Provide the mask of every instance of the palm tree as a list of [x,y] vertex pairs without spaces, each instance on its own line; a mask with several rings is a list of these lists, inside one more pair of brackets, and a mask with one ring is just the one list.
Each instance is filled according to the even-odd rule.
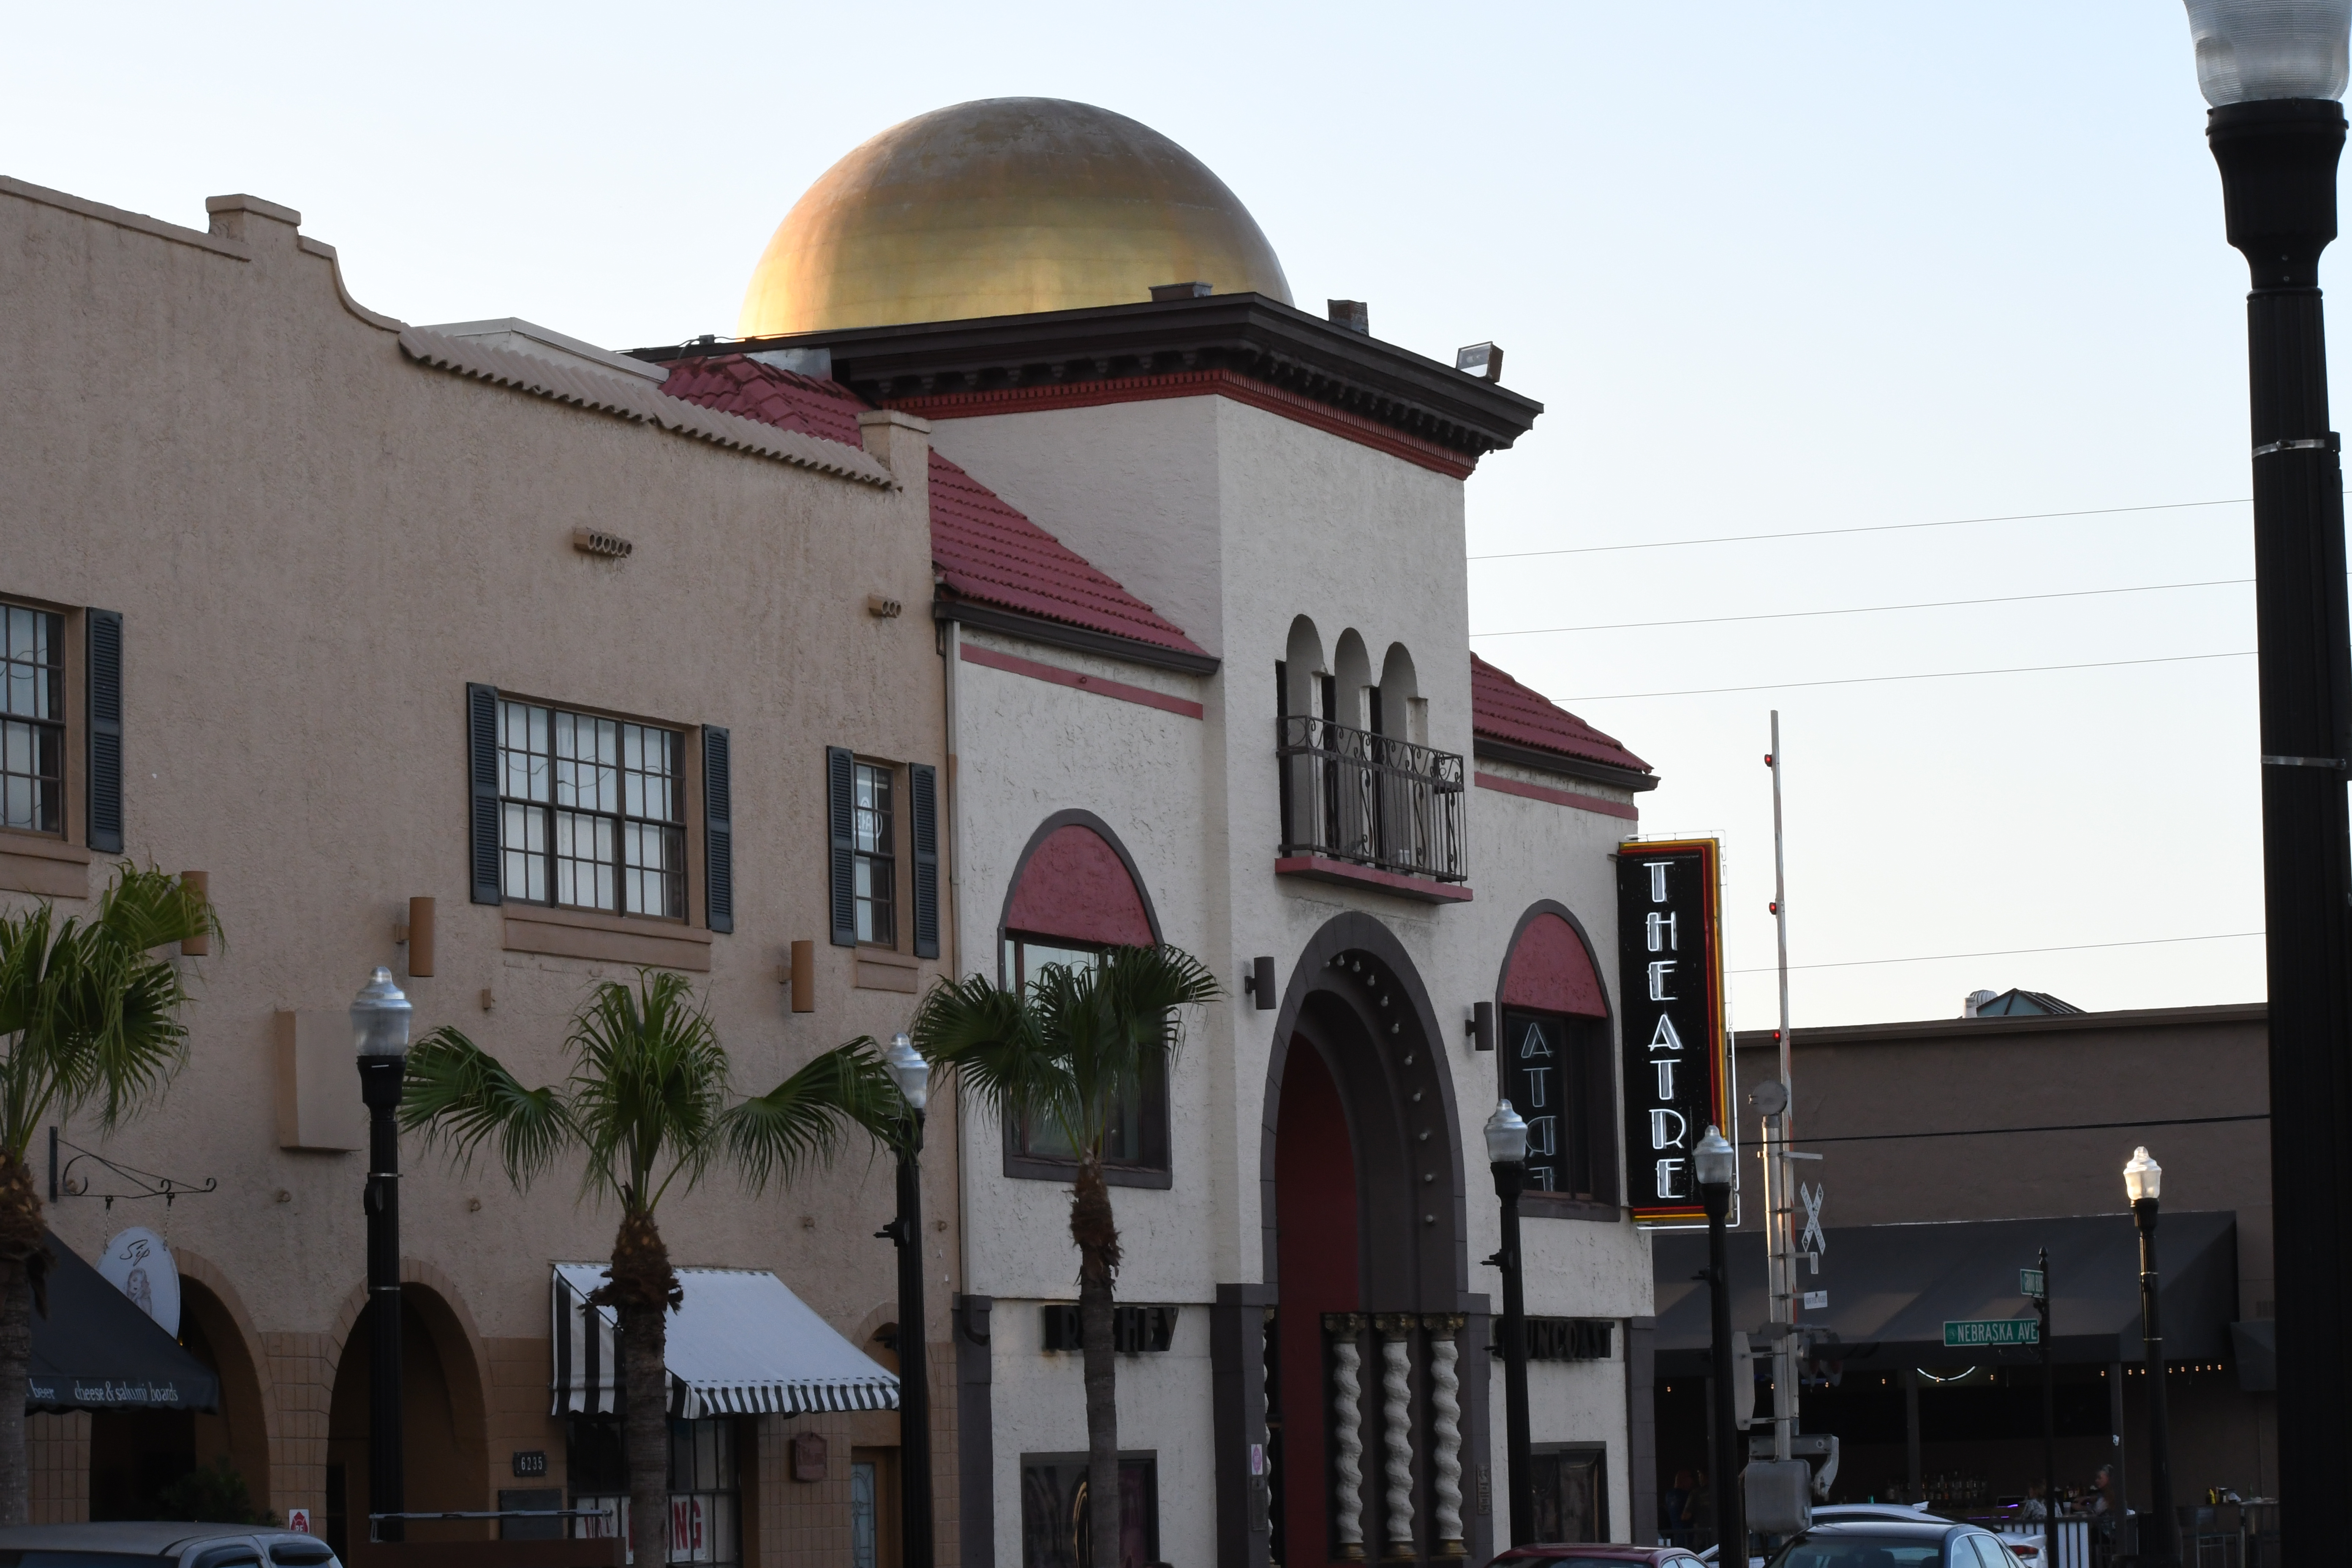
[[912,1031],[918,1045],[940,1070],[1005,1120],[1056,1131],[1076,1154],[1069,1231],[1079,1254],[1079,1307],[1088,1437],[1088,1530],[1091,1562],[1098,1568],[1122,1568],[1112,1298],[1122,1249],[1104,1172],[1106,1146],[1121,1104],[1138,1095],[1148,1073],[1169,1067],[1181,1040],[1177,1008],[1214,1000],[1220,988],[1202,962],[1177,949],[1163,947],[1112,949],[1095,966],[1046,964],[1024,994],[1003,991],[981,976],[938,984],[919,1009]]
[[58,921],[50,902],[0,919],[0,1525],[25,1523],[28,1516],[28,1471],[24,1423],[32,1315],[37,1304],[46,1315],[46,1223],[26,1153],[39,1129],[96,1105],[101,1128],[110,1131],[149,1102],[186,1059],[186,1030],[178,1015],[188,995],[179,969],[154,951],[167,944],[220,934],[216,917],[204,896],[175,876],[124,862],[90,919]]
[[631,1549],[640,1568],[656,1568],[667,1559],[667,1310],[680,1304],[683,1293],[655,1222],[659,1201],[681,1178],[688,1190],[723,1159],[756,1191],[829,1158],[853,1129],[887,1140],[894,1135],[904,1109],[870,1038],[862,1037],[816,1057],[766,1094],[729,1103],[729,1060],[711,1021],[682,975],[641,971],[636,986],[604,982],[574,1017],[566,1043],[574,1063],[565,1081],[531,1089],[457,1029],[445,1026],[427,1035],[409,1055],[401,1124],[447,1142],[461,1162],[490,1142],[511,1184],[523,1191],[561,1155],[576,1148],[585,1156],[581,1196],[616,1198],[622,1212],[606,1283],[590,1300],[614,1308],[629,1482]]

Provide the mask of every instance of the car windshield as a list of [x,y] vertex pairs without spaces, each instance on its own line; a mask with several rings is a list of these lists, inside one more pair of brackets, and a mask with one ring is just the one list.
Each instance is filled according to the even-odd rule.
[[1941,1568],[1943,1558],[1940,1542],[1916,1538],[1881,1538],[1842,1533],[1801,1538],[1790,1543],[1773,1562],[1773,1568]]
[[1540,1563],[1528,1563],[1525,1568],[1631,1568],[1626,1560],[1621,1558],[1578,1555],[1564,1555],[1543,1559]]

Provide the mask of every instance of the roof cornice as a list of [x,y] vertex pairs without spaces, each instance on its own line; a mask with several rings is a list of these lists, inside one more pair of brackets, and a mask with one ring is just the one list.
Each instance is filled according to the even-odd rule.
[[[2254,1003],[2163,1008],[2097,1011],[2059,1015],[2011,1015],[1971,1018],[1962,1017],[1877,1024],[1792,1028],[1793,1047],[1885,1044],[2017,1035],[2080,1033],[2117,1029],[2222,1026],[2262,1023],[2267,1016],[2267,1004]],[[1771,1044],[1769,1030],[1738,1031],[1753,1038],[1738,1040],[1739,1049],[1763,1049]]]
[[834,378],[877,402],[1040,385],[1077,387],[1086,382],[1220,367],[1475,459],[1488,451],[1511,446],[1544,410],[1539,401],[1258,294],[1242,293],[944,322],[915,323],[634,350],[637,357],[658,361],[791,348],[828,350]]
[[1473,753],[1475,758],[1501,762],[1637,792],[1654,790],[1661,783],[1657,775],[1474,733]]
[[934,621],[950,622],[1013,636],[1047,646],[1121,659],[1132,663],[1197,676],[1213,675],[1222,662],[1214,656],[1179,649],[1085,628],[940,592],[931,605]]

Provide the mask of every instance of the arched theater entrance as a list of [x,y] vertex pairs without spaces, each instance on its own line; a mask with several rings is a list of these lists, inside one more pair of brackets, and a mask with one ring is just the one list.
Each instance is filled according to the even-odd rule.
[[1274,1296],[1265,1394],[1270,1444],[1269,1556],[1287,1568],[1313,1568],[1360,1559],[1428,1562],[1486,1553],[1487,1521],[1476,1513],[1476,1479],[1485,1462],[1485,1298],[1468,1296],[1464,1174],[1455,1099],[1441,1033],[1414,968],[1395,938],[1372,917],[1348,913],[1326,925],[1300,959],[1279,1015],[1269,1068],[1262,1179],[1268,1226],[1265,1268]]

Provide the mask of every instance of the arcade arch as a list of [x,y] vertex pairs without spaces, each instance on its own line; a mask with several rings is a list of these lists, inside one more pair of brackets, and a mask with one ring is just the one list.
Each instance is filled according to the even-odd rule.
[[[432,1285],[409,1279],[402,1283],[402,1397],[407,1511],[478,1510],[489,1507],[483,1364],[462,1309]],[[326,1535],[341,1558],[367,1540],[373,1303],[348,1320],[333,1376],[327,1436]],[[406,1535],[411,1542],[480,1540],[486,1533],[480,1523],[411,1523]]]

